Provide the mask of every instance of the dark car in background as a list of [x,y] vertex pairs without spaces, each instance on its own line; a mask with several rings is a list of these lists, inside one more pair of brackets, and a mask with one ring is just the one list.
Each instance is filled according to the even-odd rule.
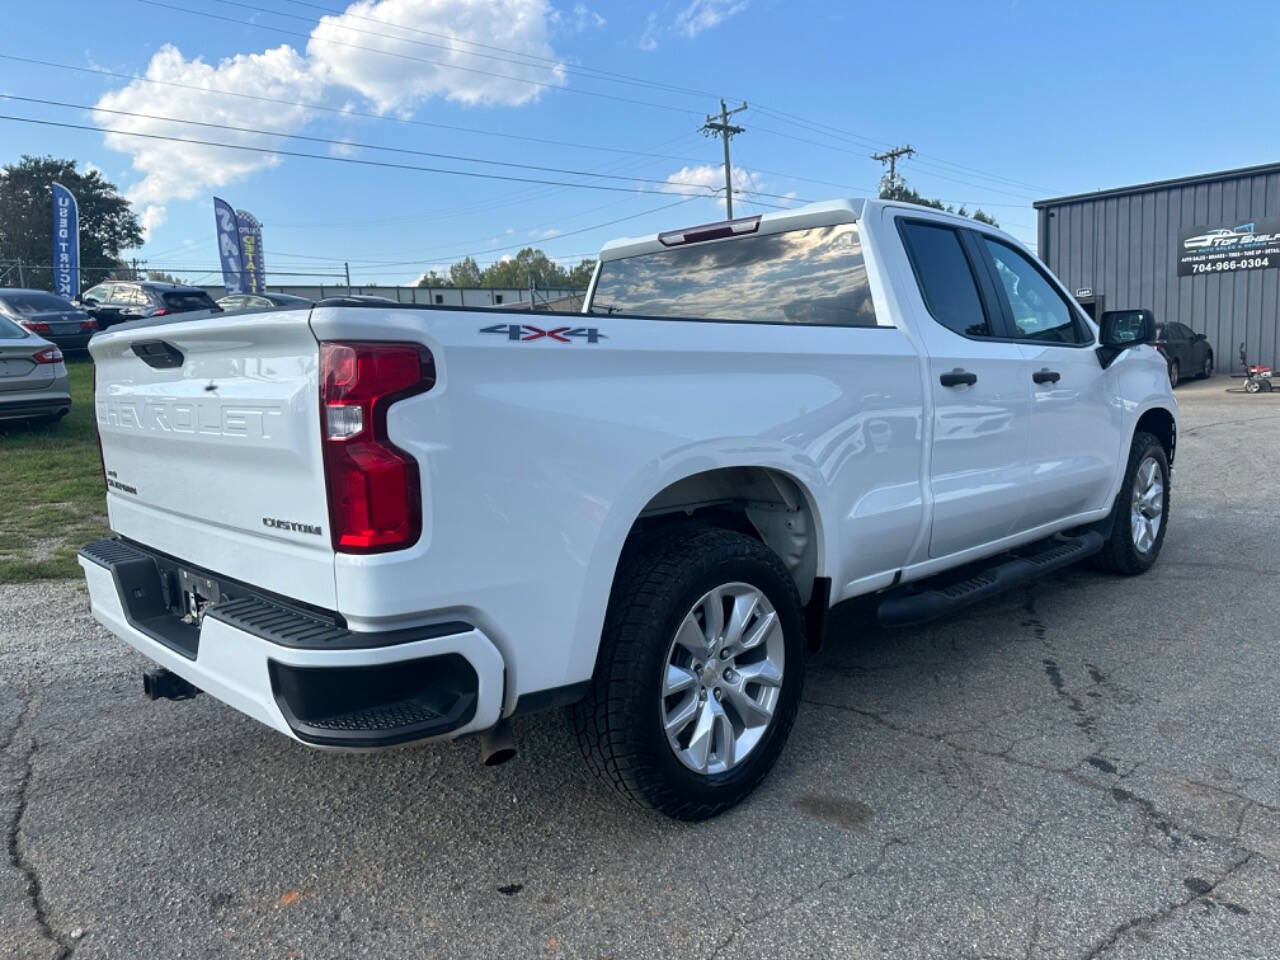
[[1191,377],[1209,378],[1215,369],[1213,352],[1205,334],[1196,333],[1184,324],[1176,322],[1157,323],[1155,347],[1165,357],[1168,364],[1171,385],[1176,387],[1180,381]]
[[89,338],[98,330],[97,323],[87,313],[66,300],[46,291],[15,288],[0,288],[0,315],[66,351],[86,349]]
[[235,311],[269,309],[279,307],[300,307],[312,305],[314,301],[310,299],[282,293],[265,292],[258,294],[236,294],[225,296],[219,299],[216,303],[225,311]]
[[97,285],[81,294],[80,304],[97,322],[100,329],[106,329],[118,323],[144,318],[196,311],[223,312],[207,292],[201,288],[154,281],[110,280]]

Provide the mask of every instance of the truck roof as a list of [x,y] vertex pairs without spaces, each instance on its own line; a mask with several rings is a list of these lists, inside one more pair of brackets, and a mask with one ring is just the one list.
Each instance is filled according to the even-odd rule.
[[662,251],[672,246],[670,235],[722,228],[729,223],[745,224],[753,220],[759,220],[758,228],[748,231],[756,235],[775,233],[798,229],[859,221],[869,216],[875,208],[896,207],[928,217],[952,221],[958,224],[995,233],[1017,242],[1000,228],[974,221],[968,217],[938,209],[900,201],[858,198],[848,198],[811,203],[791,209],[715,223],[690,226],[647,236],[615,239],[604,244],[599,256],[602,261],[614,260]]

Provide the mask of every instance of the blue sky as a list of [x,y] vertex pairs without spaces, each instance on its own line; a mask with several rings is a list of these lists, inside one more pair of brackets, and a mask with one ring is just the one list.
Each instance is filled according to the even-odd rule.
[[[284,272],[337,275],[348,260],[356,282],[408,283],[425,269],[473,254],[483,265],[530,243],[568,261],[591,255],[606,240],[720,218],[722,208],[703,185],[723,183],[720,144],[696,132],[719,95],[749,101],[732,152],[742,188],[758,191],[734,202],[739,215],[795,201],[874,193],[882,169],[868,154],[891,144],[911,143],[920,153],[902,167],[910,186],[950,202],[983,207],[1014,235],[1034,245],[1035,198],[1277,160],[1280,128],[1273,120],[1280,7],[1262,3],[874,3],[759,0],[678,0],[624,3],[537,0],[64,0],[56,5],[9,4],[0,52],[123,75],[119,78],[0,59],[0,92],[343,142],[306,142],[23,102],[0,103],[0,113],[96,127],[89,132],[0,121],[0,163],[27,153],[52,153],[97,166],[131,196],[151,227],[140,256],[191,281],[216,279],[211,196],[216,193],[263,220],[268,270],[279,283]],[[102,128],[277,147],[320,155],[609,186],[610,191],[526,184],[130,138]],[[556,173],[374,150],[354,143],[575,171]],[[649,85],[613,82],[602,73],[641,78]],[[170,85],[128,80],[142,74]]]

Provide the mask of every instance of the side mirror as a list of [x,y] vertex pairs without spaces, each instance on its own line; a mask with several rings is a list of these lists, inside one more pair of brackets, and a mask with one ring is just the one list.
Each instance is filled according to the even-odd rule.
[[1151,310],[1140,309],[1136,310],[1105,311],[1100,320],[1100,345],[1097,352],[1103,368],[1107,368],[1123,351],[1139,345],[1154,343],[1156,339],[1156,325],[1154,315]]

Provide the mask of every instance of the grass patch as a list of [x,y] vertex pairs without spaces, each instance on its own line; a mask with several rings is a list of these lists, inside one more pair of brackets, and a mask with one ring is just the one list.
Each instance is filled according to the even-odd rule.
[[0,424],[0,502],[6,506],[0,532],[0,582],[7,583],[81,576],[75,555],[81,545],[107,534],[105,493],[97,447],[92,387],[93,365],[88,356],[67,360],[73,405],[68,415],[55,423],[16,422]]

